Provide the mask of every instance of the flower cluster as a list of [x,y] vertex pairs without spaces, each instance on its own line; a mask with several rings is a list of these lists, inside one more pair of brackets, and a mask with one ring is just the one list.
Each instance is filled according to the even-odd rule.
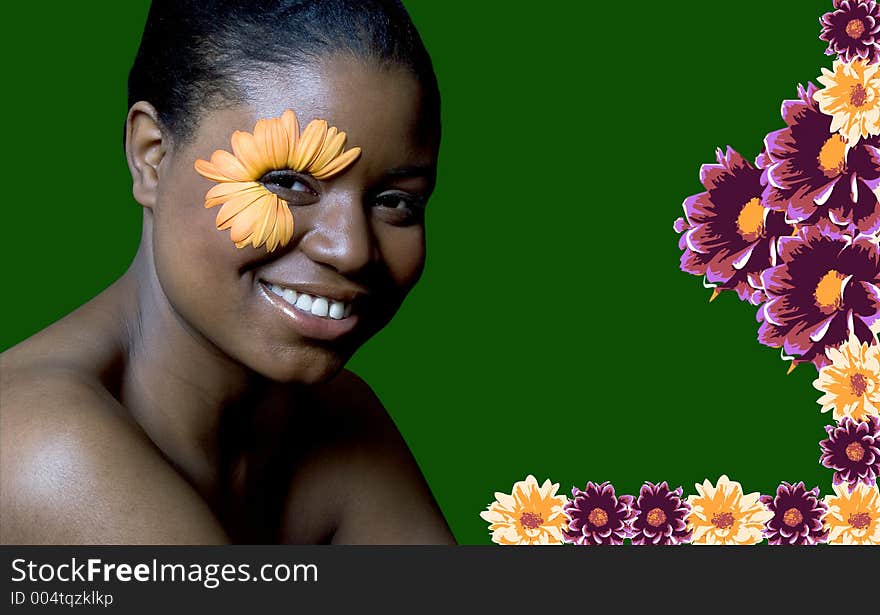
[[880,120],[880,40],[874,40],[880,28],[880,9],[874,1],[837,0],[833,11],[823,16],[821,38],[829,43],[827,54],[838,55],[831,70],[823,68],[817,85],[798,86],[797,98],[782,102],[784,127],[769,133],[753,164],[731,148],[716,151],[717,164],[703,164],[699,175],[705,191],[686,198],[683,204],[684,214],[673,226],[680,235],[681,270],[704,278],[704,285],[713,289],[712,299],[723,290],[735,290],[739,298],[758,306],[759,342],[780,350],[796,363],[811,362],[819,369],[830,363],[825,350],[839,346],[853,335],[863,343],[877,344],[872,328],[880,321]]
[[808,490],[802,482],[791,484],[784,482],[778,486],[775,495],[746,494],[740,484],[723,475],[713,484],[709,479],[695,485],[696,494],[683,498],[681,486],[671,491],[665,481],[658,484],[645,482],[638,496],[617,495],[612,484],[588,482],[583,490],[574,486],[570,500],[556,494],[559,484],[546,481],[540,488],[532,475],[516,483],[511,494],[496,493],[496,499],[480,516],[489,523],[493,542],[503,545],[622,545],[627,539],[634,545],[755,545],[766,539],[769,545],[865,544],[880,545],[880,493],[877,486],[861,482],[853,487],[834,485],[834,494],[821,499],[818,486]]

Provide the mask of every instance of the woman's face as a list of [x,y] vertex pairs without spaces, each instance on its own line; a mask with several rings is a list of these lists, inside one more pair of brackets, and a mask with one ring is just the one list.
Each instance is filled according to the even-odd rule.
[[[159,281],[170,303],[189,329],[207,339],[220,351],[257,372],[276,381],[314,383],[335,375],[358,347],[388,322],[421,274],[426,252],[422,209],[434,186],[439,128],[422,113],[422,93],[418,81],[406,69],[380,66],[347,56],[334,56],[309,67],[253,76],[240,83],[251,102],[204,113],[193,137],[187,144],[167,152],[161,162],[153,218],[153,253]],[[226,231],[215,229],[216,209],[204,208],[205,194],[214,184],[194,171],[195,159],[207,160],[216,149],[231,151],[230,138],[234,130],[252,131],[257,119],[278,117],[288,108],[296,112],[302,129],[311,119],[323,119],[347,134],[346,148],[360,146],[362,155],[343,173],[323,182],[306,175],[289,184],[303,199],[290,198],[295,231],[290,242],[267,253],[265,246],[237,249]],[[345,307],[347,316],[317,315],[291,302],[293,295],[286,290],[338,303],[332,315]]]

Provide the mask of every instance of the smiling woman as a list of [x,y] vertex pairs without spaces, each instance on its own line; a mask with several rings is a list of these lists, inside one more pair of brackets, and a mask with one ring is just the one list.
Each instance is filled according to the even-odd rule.
[[439,93],[429,57],[404,8],[393,0],[278,0],[263,2],[154,0],[130,79],[125,145],[134,198],[143,207],[143,230],[136,256],[123,276],[90,302],[2,354],[3,399],[0,456],[0,540],[4,543],[222,543],[227,542],[452,543],[451,535],[408,448],[368,385],[343,368],[356,349],[389,322],[422,272],[425,257],[424,208],[434,186],[439,140]]

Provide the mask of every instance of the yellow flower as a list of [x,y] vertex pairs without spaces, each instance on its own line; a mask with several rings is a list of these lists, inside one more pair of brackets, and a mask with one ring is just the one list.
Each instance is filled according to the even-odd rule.
[[729,480],[726,475],[722,475],[714,487],[708,479],[702,484],[695,485],[699,495],[692,495],[687,498],[692,509],[687,518],[688,527],[693,530],[692,544],[725,545],[755,545],[763,539],[762,533],[765,523],[774,515],[760,501],[760,493],[756,492],[745,495],[739,482]]
[[511,495],[495,492],[496,501],[479,515],[490,524],[489,529],[493,532],[492,537],[493,542],[504,545],[562,544],[562,530],[569,524],[569,519],[562,508],[568,499],[564,496],[557,496],[558,483],[551,484],[549,478],[539,487],[534,476],[530,475],[525,480],[515,483]]
[[826,348],[826,355],[832,363],[822,368],[817,379],[813,381],[813,387],[825,393],[816,402],[822,405],[821,412],[832,410],[834,419],[840,421],[843,417],[848,416],[855,420],[864,420],[868,415],[879,416],[878,411],[880,407],[880,345],[861,342],[855,335],[851,334],[849,340],[837,348]]
[[230,229],[230,237],[240,249],[251,243],[255,249],[265,243],[268,252],[287,244],[293,236],[294,222],[288,205],[259,181],[269,171],[288,169],[311,174],[317,180],[326,180],[342,172],[357,159],[361,151],[359,146],[344,152],[346,135],[320,119],[312,120],[301,135],[295,113],[288,109],[279,118],[259,119],[253,132],[235,131],[231,139],[233,154],[223,150],[215,150],[210,161],[196,160],[195,169],[200,175],[219,183],[208,191],[205,198],[205,208],[223,204],[216,217],[217,230]]
[[833,72],[823,67],[822,74],[817,80],[826,87],[815,92],[814,99],[823,113],[832,116],[830,128],[831,133],[838,132],[846,139],[848,147],[854,147],[860,138],[880,134],[880,76],[876,75],[878,68],[878,64],[869,64],[858,59],[848,64],[836,59],[833,65]]
[[824,518],[825,527],[830,531],[829,544],[880,545],[880,492],[877,485],[870,487],[860,481],[851,494],[845,483],[832,486],[836,495],[825,496],[824,500],[829,509]]

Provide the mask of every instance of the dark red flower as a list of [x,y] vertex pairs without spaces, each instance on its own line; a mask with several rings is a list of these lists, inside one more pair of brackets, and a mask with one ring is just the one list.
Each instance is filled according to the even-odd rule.
[[563,538],[565,542],[581,545],[622,544],[624,539],[631,536],[631,520],[635,514],[632,508],[633,499],[631,495],[616,496],[614,488],[608,481],[598,484],[589,481],[584,490],[572,488],[572,498],[564,505],[564,511],[571,519],[568,529],[563,529]]
[[765,148],[755,161],[763,171],[762,179],[764,204],[772,210],[784,212],[788,221],[799,225],[818,224],[855,235],[859,233],[871,234],[880,229],[880,205],[877,200],[880,186],[880,138],[861,139],[853,148],[841,134],[830,132],[832,117],[821,112],[813,95],[818,89],[810,82],[806,89],[798,85],[798,99],[782,101],[782,117],[788,125],[765,136]]
[[817,486],[807,492],[802,481],[794,485],[784,482],[777,489],[776,496],[762,495],[761,500],[774,515],[766,524],[764,534],[770,545],[810,545],[823,543],[828,540],[829,531],[824,528],[822,518],[829,508],[821,498]]
[[690,541],[693,532],[687,529],[686,516],[692,509],[686,500],[682,500],[682,486],[670,491],[666,480],[658,484],[647,482],[641,487],[640,494],[633,506],[635,516],[632,525],[633,529],[632,544],[637,545],[673,545]]
[[878,33],[880,33],[880,11],[874,0],[834,0],[835,11],[824,14],[820,19],[822,29],[819,38],[829,43],[825,55],[837,55],[843,62],[850,62],[856,59],[863,59],[873,63],[877,61],[880,50],[878,43]]
[[845,416],[837,426],[825,426],[830,438],[820,441],[821,453],[820,462],[824,466],[835,470],[833,481],[834,486],[846,482],[851,493],[859,481],[873,488],[880,473],[880,420],[873,416],[868,416],[866,420],[857,421]]
[[831,346],[838,347],[849,339],[851,331],[862,342],[877,343],[870,328],[880,317],[880,255],[876,240],[862,235],[855,239],[812,226],[802,228],[797,236],[783,237],[778,242],[778,253],[781,264],[764,271],[761,277],[767,300],[759,309],[759,319],[763,320],[757,339],[765,345],[776,348],[782,347],[784,352],[795,357],[795,363],[812,361],[819,369],[828,363],[824,348]]
[[726,289],[735,290],[740,298],[758,306],[764,299],[760,284],[760,274],[766,268],[776,264],[774,244],[778,236],[791,234],[793,229],[785,222],[783,214],[768,210],[762,203],[761,171],[728,146],[726,153],[716,149],[717,164],[703,164],[700,171],[701,181],[706,191],[688,197],[683,204],[686,217],[677,219],[673,228],[682,234],[678,245],[683,251],[681,258],[681,269],[688,273],[705,276],[707,286],[714,287],[716,293]]

